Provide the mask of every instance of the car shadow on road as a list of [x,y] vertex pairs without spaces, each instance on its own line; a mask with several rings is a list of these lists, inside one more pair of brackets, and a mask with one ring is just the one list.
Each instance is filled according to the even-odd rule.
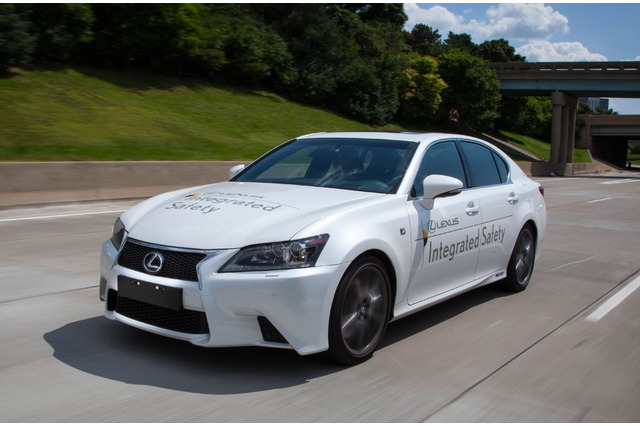
[[100,316],[70,323],[43,335],[44,339],[54,350],[54,357],[72,367],[93,375],[126,383],[143,385],[196,393],[220,395],[246,393],[296,386],[317,377],[327,375],[342,369],[343,367],[324,361],[322,356],[300,357],[295,351],[255,347],[247,348],[203,348],[185,342],[167,338],[140,330]]
[[[238,394],[285,388],[303,384],[315,378],[329,375],[349,368],[329,362],[322,354],[299,356],[295,351],[256,347],[238,348],[205,348],[150,333],[99,316],[70,323],[43,335],[44,339],[54,350],[54,357],[69,366],[92,375],[125,383],[150,386],[194,393],[218,395]],[[463,295],[391,324],[381,347],[391,345],[440,323],[472,307],[505,294],[490,288],[485,288]]]

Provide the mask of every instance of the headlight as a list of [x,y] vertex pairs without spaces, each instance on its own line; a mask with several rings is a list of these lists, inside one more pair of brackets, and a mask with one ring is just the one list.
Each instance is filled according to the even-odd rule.
[[259,271],[300,268],[313,267],[315,264],[321,252],[329,238],[329,234],[324,234],[308,238],[291,241],[270,243],[246,247],[238,253],[220,269],[220,272],[232,272]]
[[120,250],[125,234],[125,227],[119,217],[113,226],[112,235],[110,240],[118,252]]

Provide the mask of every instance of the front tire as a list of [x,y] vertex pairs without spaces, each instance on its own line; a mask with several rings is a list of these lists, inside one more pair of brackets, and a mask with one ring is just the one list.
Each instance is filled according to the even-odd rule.
[[389,318],[390,294],[390,285],[387,271],[383,264],[374,256],[365,256],[354,261],[343,277],[334,296],[329,323],[329,349],[328,354],[331,359],[339,363],[351,365],[360,363],[370,358],[383,338]]
[[534,266],[535,258],[535,238],[531,226],[527,224],[523,228],[517,238],[507,269],[507,276],[504,283],[507,290],[514,292],[521,292],[526,288],[531,278]]

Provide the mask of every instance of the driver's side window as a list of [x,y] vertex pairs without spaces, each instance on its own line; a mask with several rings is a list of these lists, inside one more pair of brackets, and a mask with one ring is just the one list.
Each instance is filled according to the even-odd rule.
[[462,181],[464,187],[466,187],[466,180],[463,165],[455,143],[452,141],[440,142],[428,148],[424,156],[416,176],[413,187],[416,197],[423,197],[423,181],[428,175],[437,174],[449,176],[456,178]]

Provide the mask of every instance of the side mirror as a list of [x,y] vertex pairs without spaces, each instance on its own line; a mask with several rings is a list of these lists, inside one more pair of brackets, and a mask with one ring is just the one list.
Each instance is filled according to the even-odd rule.
[[423,182],[424,194],[420,203],[424,208],[429,210],[433,208],[435,198],[455,195],[460,193],[463,187],[463,183],[459,179],[449,176],[434,174],[426,177]]
[[242,171],[245,167],[244,163],[239,165],[234,166],[228,171],[229,179],[231,179],[232,178]]

